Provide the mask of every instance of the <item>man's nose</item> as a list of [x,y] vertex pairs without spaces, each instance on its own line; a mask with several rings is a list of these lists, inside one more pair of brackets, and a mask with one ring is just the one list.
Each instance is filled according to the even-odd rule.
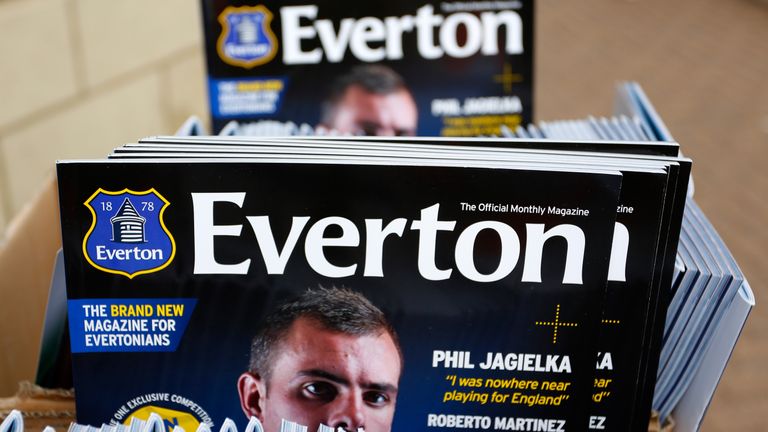
[[394,136],[398,133],[397,132],[394,127],[385,124],[383,125],[379,125],[376,129],[375,134],[378,136]]
[[365,424],[364,403],[361,396],[355,392],[350,393],[339,397],[333,402],[333,406],[329,411],[329,425],[336,429],[341,427],[348,431],[355,431],[359,428],[364,428]]

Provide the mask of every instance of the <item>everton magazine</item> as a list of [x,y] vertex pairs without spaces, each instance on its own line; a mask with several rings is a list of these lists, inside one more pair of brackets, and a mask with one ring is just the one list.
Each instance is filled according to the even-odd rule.
[[396,154],[377,154],[361,139],[357,150],[329,141],[309,151],[295,149],[309,143],[255,142],[241,147],[270,149],[257,154],[227,154],[226,143],[204,155],[194,152],[212,143],[190,139],[161,153],[137,147],[103,161],[63,161],[58,166],[70,332],[79,423],[122,424],[156,411],[170,427],[220,426],[227,417],[242,425],[256,417],[267,431],[279,431],[283,420],[317,430],[322,427],[374,430],[629,430],[630,418],[647,419],[647,414],[633,412],[650,346],[661,283],[673,240],[682,165],[676,158],[555,151],[511,150],[454,146],[454,156],[428,152],[409,142]]
[[[658,340],[652,339],[661,331],[668,298],[658,298],[666,292],[661,286],[669,286],[676,242],[669,242],[668,238],[678,238],[685,199],[685,192],[690,171],[690,161],[683,158],[627,157],[621,162],[616,155],[594,153],[586,155],[570,152],[558,155],[559,160],[576,157],[581,163],[610,164],[624,173],[621,202],[618,208],[614,256],[627,260],[625,265],[618,265],[621,259],[614,259],[613,273],[609,271],[598,357],[611,367],[603,367],[596,378],[593,399],[597,415],[593,416],[590,425],[596,429],[630,430],[630,418],[634,409],[638,431],[644,429],[650,410],[650,395],[653,391],[654,380],[643,377],[646,370],[656,368],[655,357],[648,353],[658,353]],[[253,139],[197,137],[191,146],[188,139],[175,137],[154,137],[116,149],[111,158],[172,157],[200,157],[204,154],[221,158],[241,157],[247,154],[264,156],[282,146],[282,152],[321,154],[354,152],[367,158],[397,155],[401,158],[421,154],[430,157],[491,160],[514,159],[525,153],[527,162],[546,160],[553,155],[552,151],[520,151],[509,148],[568,148],[594,152],[601,148],[624,152],[647,152],[651,154],[677,154],[677,144],[618,142],[583,143],[547,141],[494,140],[490,139],[370,138],[348,141],[338,138],[307,138],[258,142]],[[666,185],[653,185],[655,181],[628,167],[642,167],[667,170]],[[416,142],[429,145],[398,147],[404,142]],[[508,148],[477,148],[478,145],[503,145]],[[459,142],[475,145],[471,148],[455,146]],[[626,274],[615,272],[619,268],[626,269]],[[454,146],[438,145],[451,142]],[[635,394],[645,390],[650,394]]]
[[470,136],[499,134],[501,125],[514,127],[532,120],[533,58],[533,0],[461,1],[439,1],[337,2],[325,0],[311,2],[283,1],[236,1],[202,0],[202,11],[208,73],[208,89],[213,127],[216,133],[233,120],[246,124],[264,121],[290,121],[344,134],[367,135],[417,135]]

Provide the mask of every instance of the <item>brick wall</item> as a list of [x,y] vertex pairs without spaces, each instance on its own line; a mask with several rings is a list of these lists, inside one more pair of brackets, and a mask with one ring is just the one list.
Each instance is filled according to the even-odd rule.
[[205,72],[199,4],[198,0],[142,0],[120,1],[86,0],[0,0],[0,237],[10,221],[51,176],[57,159],[102,157],[118,145],[149,135],[173,133],[190,114],[206,119]]

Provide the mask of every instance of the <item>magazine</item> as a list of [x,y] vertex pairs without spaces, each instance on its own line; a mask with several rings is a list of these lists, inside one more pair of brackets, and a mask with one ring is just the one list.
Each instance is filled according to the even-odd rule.
[[[156,411],[190,431],[199,423],[216,425],[228,416],[243,424],[251,413],[261,417],[266,431],[276,430],[282,418],[317,430],[320,423],[349,430],[364,426],[366,430],[465,428],[581,430],[588,424],[600,322],[622,176],[617,171],[552,161],[527,168],[521,163],[364,160],[287,157],[226,160],[161,159],[61,162],[58,166],[74,376],[80,424],[120,423]],[[378,310],[391,325],[353,337],[325,322],[325,316],[294,320],[266,357],[260,355],[264,325],[316,303],[335,304],[351,297]],[[306,417],[277,402],[281,395],[327,411],[358,394],[356,415]],[[298,368],[299,387],[284,374],[292,368],[282,365],[279,374],[264,363],[295,358],[285,353],[308,352],[314,343],[323,345],[310,359],[318,364]],[[269,399],[265,382],[282,383]]]
[[260,123],[292,122],[344,134],[367,135],[402,135],[471,136],[499,134],[501,125],[514,126],[532,121],[534,2],[530,0],[504,0],[480,2],[452,1],[404,1],[343,3],[321,0],[309,3],[292,1],[254,3],[201,0],[208,74],[208,92],[214,133],[219,133],[232,121],[239,122],[238,126],[259,128]]
[[[530,165],[540,159],[556,156],[561,160],[578,160],[582,163],[624,166],[624,182],[627,192],[620,201],[619,211],[618,222],[632,226],[631,235],[633,273],[623,281],[609,281],[605,310],[614,317],[605,319],[604,325],[613,329],[603,337],[606,341],[600,350],[600,357],[611,363],[610,372],[599,373],[595,382],[598,386],[594,398],[602,415],[595,415],[591,425],[612,430],[628,430],[632,410],[641,403],[644,408],[638,409],[638,421],[647,424],[651,403],[650,398],[655,380],[647,383],[637,376],[647,368],[648,350],[655,349],[651,357],[658,357],[658,347],[649,348],[651,335],[660,331],[654,326],[664,326],[655,317],[665,315],[666,302],[658,298],[662,280],[671,278],[673,262],[667,262],[675,253],[676,238],[683,209],[685,193],[678,194],[675,200],[675,190],[685,191],[690,165],[689,159],[673,158],[678,161],[668,167],[670,160],[649,157],[593,153],[557,152],[527,149],[512,149],[519,144],[525,147],[537,146],[536,143],[517,140],[503,140],[507,148],[462,147],[429,145],[419,147],[419,158],[434,152],[432,157],[451,158],[467,161],[478,158],[496,161],[524,156]],[[202,139],[209,145],[202,145],[197,138],[187,140],[187,146],[163,145],[163,141],[182,143],[184,138],[158,137],[141,141],[154,143],[154,146],[138,144],[116,149],[111,157],[123,158],[146,157],[214,157],[233,158],[253,154],[264,155],[279,148],[279,139],[248,140],[224,138]],[[308,138],[284,143],[285,153],[292,151],[315,154],[356,153],[369,158],[391,155],[393,148],[369,143],[384,141],[380,138],[370,138],[353,142],[342,150],[332,148],[340,142],[334,139],[314,140]],[[665,194],[667,184],[652,187],[653,182],[635,178],[638,174],[626,169],[638,163],[670,168],[669,195]],[[663,208],[666,199],[666,210],[660,219],[648,221],[648,215]],[[634,393],[648,385],[652,386],[644,399]],[[645,148],[644,144],[625,142],[616,144],[627,148],[635,146]],[[414,149],[408,152],[400,150],[396,153],[415,157]],[[678,177],[678,164],[682,164],[684,174]],[[581,148],[582,143],[570,143],[570,148]],[[608,418],[622,419],[611,423]],[[654,205],[647,200],[659,200]],[[547,142],[542,142],[538,146],[547,146]],[[638,341],[628,345],[627,340]],[[410,141],[408,137],[397,141]],[[240,145],[227,145],[236,142]]]

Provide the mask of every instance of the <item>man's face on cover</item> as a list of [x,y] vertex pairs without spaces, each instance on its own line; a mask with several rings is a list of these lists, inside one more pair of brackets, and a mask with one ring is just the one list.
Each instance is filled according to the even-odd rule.
[[248,416],[255,416],[261,420],[266,432],[278,432],[282,418],[306,426],[309,431],[315,432],[321,423],[335,428],[342,427],[349,431],[362,427],[368,432],[385,432],[390,430],[394,413],[401,365],[399,353],[391,336],[386,332],[376,335],[355,336],[326,330],[314,319],[300,318],[293,323],[285,339],[279,344],[271,365],[271,374],[266,381],[262,377],[246,373],[240,377],[239,386],[242,407]]
[[410,93],[405,89],[400,89],[387,93],[376,93],[368,91],[360,85],[351,85],[346,90],[336,105],[332,122],[325,126],[343,134],[393,136],[412,136],[416,133],[418,113],[416,105]]

